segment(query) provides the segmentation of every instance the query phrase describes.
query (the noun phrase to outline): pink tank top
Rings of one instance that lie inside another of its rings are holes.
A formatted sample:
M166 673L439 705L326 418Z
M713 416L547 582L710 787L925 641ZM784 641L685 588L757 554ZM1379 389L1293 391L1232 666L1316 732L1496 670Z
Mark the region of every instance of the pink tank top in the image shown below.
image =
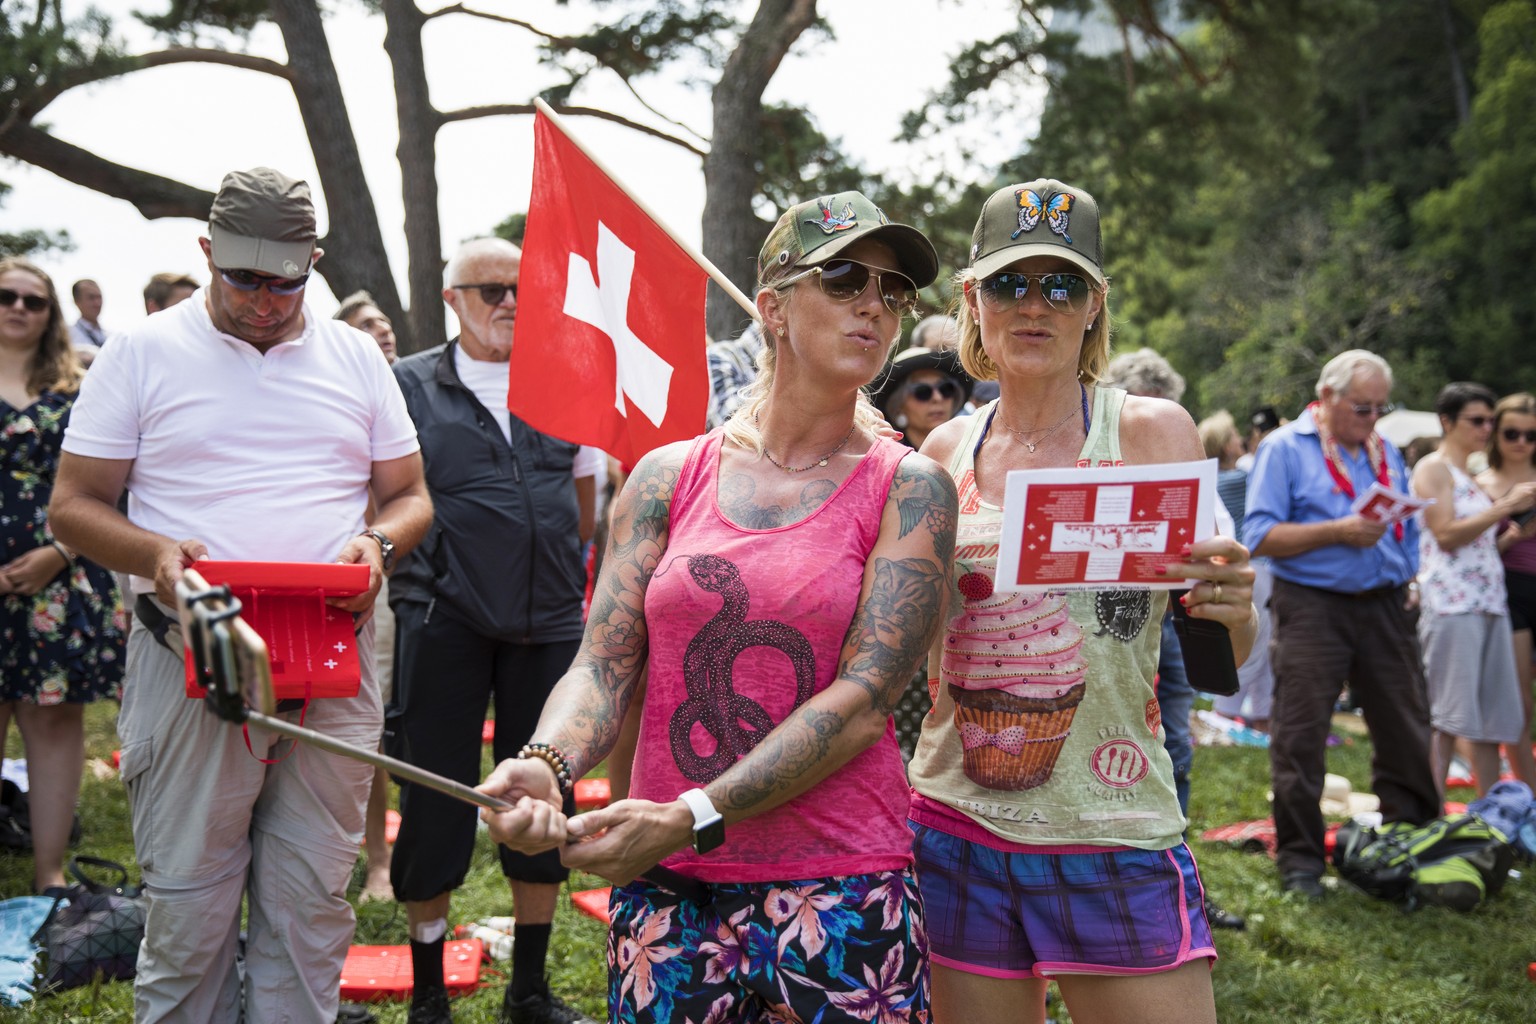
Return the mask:
M896 466L910 449L880 438L854 471L822 506L798 524L760 531L736 526L721 513L716 500L722 436L718 429L696 440L685 461L671 502L668 543L644 598L649 635L648 679L632 785L634 797L669 803L683 790L705 786L734 764L801 704L834 681ZM708 882L770 882L866 873L904 868L911 863L911 834L906 824L908 788L892 725L881 740L797 798L728 828L725 844L701 857L688 848L664 861L665 866Z

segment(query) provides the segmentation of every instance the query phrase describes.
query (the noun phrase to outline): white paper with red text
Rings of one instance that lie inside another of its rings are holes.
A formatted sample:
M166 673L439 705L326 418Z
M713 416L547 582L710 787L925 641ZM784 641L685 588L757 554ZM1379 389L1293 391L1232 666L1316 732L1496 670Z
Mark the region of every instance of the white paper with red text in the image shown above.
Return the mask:
M1217 463L1213 460L1138 466L1010 471L1005 486L1004 517L995 588L1002 591L1095 589L1107 587L1183 589L1190 585L1186 579L1161 576L1157 569L1178 559L1183 547L1214 535Z
M1434 503L1434 499L1425 499L1389 488L1377 481L1357 497L1351 505L1351 511L1370 521L1391 525L1411 517L1419 509Z

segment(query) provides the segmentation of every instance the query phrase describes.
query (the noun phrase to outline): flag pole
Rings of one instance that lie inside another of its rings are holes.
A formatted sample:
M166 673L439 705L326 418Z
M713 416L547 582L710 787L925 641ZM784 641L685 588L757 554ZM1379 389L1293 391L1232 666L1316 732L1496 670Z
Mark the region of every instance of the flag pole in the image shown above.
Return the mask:
M643 200L626 187L620 178L589 148L568 129L561 116L541 98L534 97L534 107L541 113L606 176L622 191L693 260L704 270L711 279L757 323L762 322L754 301L747 296L706 257L698 249L681 237Z

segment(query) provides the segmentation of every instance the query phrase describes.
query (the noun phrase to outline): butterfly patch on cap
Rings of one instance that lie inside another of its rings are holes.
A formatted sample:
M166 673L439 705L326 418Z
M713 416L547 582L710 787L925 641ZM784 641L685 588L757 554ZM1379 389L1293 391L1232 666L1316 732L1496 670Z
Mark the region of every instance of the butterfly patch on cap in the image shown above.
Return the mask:
M1040 222L1043 216L1049 229L1063 238L1069 245L1074 244L1068 230L1070 211L1077 198L1072 193L1057 192L1046 201L1034 190L1026 188L1016 191L1018 229L1009 236L1016 240L1021 233L1032 231Z
M820 218L806 218L804 222L818 227L824 234L829 235L855 227L857 222L852 202L846 203L840 213L834 214L826 198L818 198L817 205L820 214Z

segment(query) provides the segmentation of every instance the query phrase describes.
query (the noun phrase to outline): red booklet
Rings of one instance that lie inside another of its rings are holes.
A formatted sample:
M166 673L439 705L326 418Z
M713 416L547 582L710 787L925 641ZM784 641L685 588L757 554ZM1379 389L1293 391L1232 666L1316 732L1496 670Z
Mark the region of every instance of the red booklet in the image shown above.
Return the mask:
M351 564L327 563L230 562L204 560L191 566L212 585L227 584L241 604L241 616L267 643L276 699L356 696L360 690L361 670L351 613L325 604L328 597L347 597L367 591L370 567L365 563ZM198 684L190 650L187 654L186 691L189 697L201 698L206 691Z

